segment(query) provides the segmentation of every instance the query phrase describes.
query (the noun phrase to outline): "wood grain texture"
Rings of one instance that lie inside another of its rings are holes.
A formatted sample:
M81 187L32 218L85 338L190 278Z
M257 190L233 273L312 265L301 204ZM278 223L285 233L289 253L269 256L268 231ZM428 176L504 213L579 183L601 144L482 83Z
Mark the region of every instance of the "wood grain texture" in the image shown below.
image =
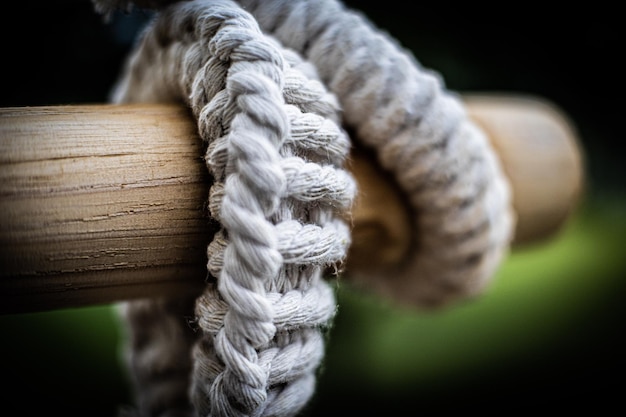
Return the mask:
M186 290L195 281L201 284L206 275L203 259L212 236L212 226L204 208L208 195L209 174L203 160L202 144L184 108L169 106L148 107L140 106L65 106L57 107L3 109L0 113L0 236L1 287L0 302L4 311L33 310L95 304L112 300L154 295L172 290Z

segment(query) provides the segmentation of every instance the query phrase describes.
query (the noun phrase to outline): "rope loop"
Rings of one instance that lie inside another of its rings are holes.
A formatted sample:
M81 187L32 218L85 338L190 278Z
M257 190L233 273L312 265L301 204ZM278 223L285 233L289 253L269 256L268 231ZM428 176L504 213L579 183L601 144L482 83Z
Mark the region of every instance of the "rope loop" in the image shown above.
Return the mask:
M485 134L469 119L457 94L447 90L439 73L426 69L394 39L378 29L363 15L347 8L338 0L321 0L314 2L303 0L238 0L239 4L254 15L261 28L313 64L318 72L321 80L339 100L342 107L343 125L353 131L352 141L372 150L382 168L391 174L404 193L413 213L412 233L414 241L404 260L391 270L367 271L351 278L375 292L402 304L431 308L448 304L461 298L476 296L481 293L508 251L514 228L510 186L498 159Z

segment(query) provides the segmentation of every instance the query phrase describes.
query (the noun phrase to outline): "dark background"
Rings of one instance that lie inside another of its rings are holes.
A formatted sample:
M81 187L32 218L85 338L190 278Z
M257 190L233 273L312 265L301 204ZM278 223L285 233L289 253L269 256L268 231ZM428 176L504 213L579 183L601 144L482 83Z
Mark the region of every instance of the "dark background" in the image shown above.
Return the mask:
M392 0L381 2L351 0L345 3L363 11L369 18L411 50L423 66L440 71L449 89L461 92L500 92L533 95L552 101L569 116L577 129L586 158L587 201L624 200L624 76L622 32L618 9L597 3L551 7L521 3L500 3L489 6L453 5L448 2L415 3ZM324 382L308 413L320 415L338 411L361 413L367 411L392 413L384 415L415 415L431 411L545 410L547 397L556 410L575 409L580 405L600 408L618 401L625 367L624 360L622 283L604 302L605 307L579 322L582 334L573 334L543 356L486 371L479 380L468 375L425 385L411 385L382 394L376 386ZM3 70L0 79L0 107L100 103L108 102L108 94L138 29L149 16L139 11L129 15L117 15L110 24L103 22L88 0L57 1L30 1L3 7L0 19ZM51 313L51 319L28 315L2 318L0 330L8 336L3 348L2 377L10 386L3 402L20 408L20 414L60 411L60 415L112 416L118 404L130 401L126 379L115 363L117 352L111 348L116 323L102 309ZM95 326L102 326L101 350L92 350L98 342L81 340L81 331L93 334ZM350 310L349 303L335 327L349 328ZM87 384L77 384L76 380L91 378Z

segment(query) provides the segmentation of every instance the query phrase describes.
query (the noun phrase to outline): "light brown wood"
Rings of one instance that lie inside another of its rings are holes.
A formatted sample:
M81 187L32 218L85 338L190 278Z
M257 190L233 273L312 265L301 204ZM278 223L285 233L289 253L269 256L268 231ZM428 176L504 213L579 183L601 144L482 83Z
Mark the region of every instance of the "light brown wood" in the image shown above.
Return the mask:
M199 291L206 276L206 248L216 227L205 210L210 180L203 158L203 145L197 135L192 117L184 108L171 105L106 105L10 108L0 109L0 314L103 304L140 297L151 297L174 292ZM580 195L583 169L574 131L557 109L539 101L520 100L516 97L467 96L469 112L492 137L513 186L519 221L516 235L528 244L555 233L566 220ZM353 211L354 217L353 240L346 268L354 271L397 262L406 251L410 242L408 212L396 187L369 155L356 149L351 156L349 167L355 175L360 189ZM551 180L535 183L546 176Z
M202 159L202 144L185 109L177 106L116 106L104 105L4 109L0 111L0 261L0 303L2 311L31 311L105 303L110 301L193 289L193 282L201 284L207 272L203 261L211 234L211 225L203 206L208 197L208 171Z
M582 197L585 186L584 170L584 156L574 124L565 113L552 103L538 97L515 95L474 94L465 96L464 100L470 116L486 133L497 153L513 190L514 207L518 217L514 244L518 246L533 244L554 236L566 222Z

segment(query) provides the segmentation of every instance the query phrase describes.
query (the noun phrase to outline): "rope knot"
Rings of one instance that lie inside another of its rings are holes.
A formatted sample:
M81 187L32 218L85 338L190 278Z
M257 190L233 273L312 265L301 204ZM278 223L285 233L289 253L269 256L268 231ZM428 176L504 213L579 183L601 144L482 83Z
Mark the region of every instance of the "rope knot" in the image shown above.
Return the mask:
M421 69L415 60L360 15L345 9L338 0L305 1L231 0L173 1L158 13L130 57L113 95L116 102L151 101L181 101L190 107L206 150L205 159L212 178L207 209L220 227L207 246L208 279L203 293L192 301L198 331L194 338L170 341L178 348L168 353L189 352L188 362L178 357L183 369L162 388L163 378L141 378L141 408L151 411L185 400L198 416L294 416L313 396L316 370L323 358L324 332L336 313L334 294L324 276L326 270L343 264L351 242L349 218L358 185L345 167L352 144L370 148L403 190L413 213L412 233L416 238L404 261L382 277L375 271L361 278L381 293L414 305L437 305L480 291L505 252L513 231L509 187L485 136L468 119L457 97L446 91L437 73ZM126 313L132 330L146 335L146 340L133 346L131 365L138 375L150 375L151 344L163 340L156 325L140 329L139 306L130 302ZM170 319L175 312L154 308L154 315ZM154 393L167 391L171 402L157 400ZM343 128L355 132L350 138Z

